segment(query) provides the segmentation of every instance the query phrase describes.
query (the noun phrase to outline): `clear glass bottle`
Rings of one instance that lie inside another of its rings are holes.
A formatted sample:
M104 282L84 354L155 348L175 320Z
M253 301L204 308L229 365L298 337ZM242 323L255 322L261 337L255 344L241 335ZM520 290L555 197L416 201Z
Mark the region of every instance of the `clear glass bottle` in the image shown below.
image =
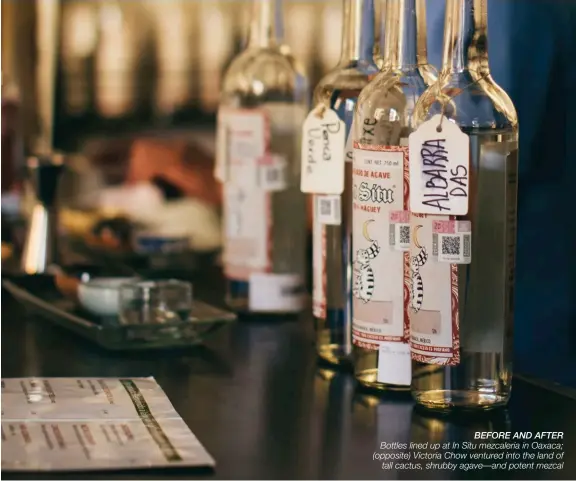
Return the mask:
M300 190L300 151L301 127L309 107L309 94L307 78L283 41L282 0L253 0L254 7L247 48L233 60L224 77L218 116L218 127L216 175L224 184L224 270L228 282L227 299L230 306L240 311L283 314L300 312L305 306L306 234L306 209L305 196Z
M443 114L443 119L457 124L469 138L470 153L468 214L464 216L442 216L413 213L411 217L412 236L411 251L412 260L428 258L418 268L423 297L420 303L411 302L410 316L413 369L412 394L418 403L431 409L468 408L487 409L505 404L509 400L512 374L511 364L516 230L518 122L514 105L508 96L491 78L488 63L487 38L487 0L447 0L442 72L437 85L423 93L414 115L415 128L438 114ZM465 263L452 263L444 257L453 254L469 257ZM456 235L442 229L444 225L456 226Z
M360 94L354 119L353 208L353 343L355 375L360 384L373 389L408 389L410 384L409 326L405 308L406 300L403 271L409 245L408 180L408 137L411 131L412 114L418 99L428 86L418 60L418 29L417 0L388 0L386 11L386 34L384 68Z
M352 164L352 145L346 144L345 189L342 195L313 195L314 210L313 229L313 311L316 328L317 351L320 358L332 364L350 363L351 359L351 268L352 250L351 246ZM335 111L346 127L346 140L350 133L355 107L359 93L368 83L370 78L378 72L373 56L375 20L374 0L344 0L342 50L339 64L319 82L314 93L314 105L322 104Z

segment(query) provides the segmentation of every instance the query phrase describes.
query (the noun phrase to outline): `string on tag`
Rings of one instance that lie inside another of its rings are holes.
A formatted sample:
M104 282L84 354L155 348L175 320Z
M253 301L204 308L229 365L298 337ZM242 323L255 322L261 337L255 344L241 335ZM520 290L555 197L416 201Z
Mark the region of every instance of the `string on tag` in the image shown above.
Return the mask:
M477 79L473 82L469 83L465 88L460 89L458 93L448 96L439 91L438 97L442 96L441 105L442 105L440 118L439 123L435 130L438 132L442 132L442 125L445 115L445 110L446 106L449 102L457 97L461 94L466 90L471 87L478 84L480 81L485 79L490 75L487 73L482 75ZM439 89L440 82L437 83Z
M319 104L316 109L315 115L317 118L322 119L324 118L324 114L326 110L326 106L323 104Z

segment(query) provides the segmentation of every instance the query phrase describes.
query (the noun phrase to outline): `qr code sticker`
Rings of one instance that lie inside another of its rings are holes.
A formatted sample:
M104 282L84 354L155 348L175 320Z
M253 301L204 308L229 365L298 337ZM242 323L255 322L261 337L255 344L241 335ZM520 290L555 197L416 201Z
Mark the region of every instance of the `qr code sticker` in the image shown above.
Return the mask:
M442 254L445 255L456 256L460 256L461 246L461 240L460 236L442 236Z
M408 225L401 225L399 228L399 232L400 236L399 243L402 244L409 244L410 242L410 226Z
M332 200L330 199L325 199L321 198L320 201L320 215L323 217L328 217L332 216Z
M317 214L318 221L322 224L327 225L341 225L341 203L339 195L324 196L318 197Z
M272 192L277 191L283 191L286 187L286 175L285 171L286 163L282 157L273 155L271 164L261 165L259 170L260 172L260 181L259 179L260 186L263 190Z
M469 233L463 234L457 233L459 234L437 234L438 239L435 250L433 248L433 255L437 254L439 262L445 262L457 264L469 264L471 261L471 236Z

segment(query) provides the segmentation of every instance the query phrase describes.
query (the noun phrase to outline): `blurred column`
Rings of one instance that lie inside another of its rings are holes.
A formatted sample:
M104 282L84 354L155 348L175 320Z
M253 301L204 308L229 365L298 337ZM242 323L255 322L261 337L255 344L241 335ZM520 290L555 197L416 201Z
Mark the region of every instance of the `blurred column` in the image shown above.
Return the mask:
M334 68L338 62L341 54L342 16L342 1L332 1L324 5L322 16L322 34L320 58L323 74Z
M285 36L286 42L290 48L295 58L299 60L304 66L313 86L315 85L314 72L314 62L318 51L317 46L320 40L317 30L318 19L321 14L321 4L318 2L285 2L285 19L286 25Z
M154 1L150 5L154 10L156 48L158 71L155 105L157 112L162 115L169 115L183 106L191 103L193 93L192 50L194 44L192 19L196 9L196 2L177 0Z
M61 50L62 54L63 92L64 109L67 114L73 116L81 116L87 113L91 108L92 82L92 72L90 62L93 57L96 48L98 23L96 6L94 2L77 1L64 3L62 10L62 27L61 31L62 41Z
M200 67L201 103L202 109L209 112L216 111L219 101L223 67L233 48L235 23L234 14L237 9L236 2L224 2L217 0L201 1L200 16Z

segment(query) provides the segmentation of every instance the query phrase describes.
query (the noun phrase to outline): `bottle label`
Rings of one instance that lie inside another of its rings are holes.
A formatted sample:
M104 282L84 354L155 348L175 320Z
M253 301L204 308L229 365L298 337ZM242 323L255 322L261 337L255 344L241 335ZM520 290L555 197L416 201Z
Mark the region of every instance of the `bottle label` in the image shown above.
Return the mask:
M460 345L459 332L459 309L458 268L456 264L439 261L429 254L434 252L434 228L443 225L456 226L456 221L448 219L444 216L433 216L421 214L411 214L411 242L410 261L405 264L405 275L406 283L410 290L410 304L408 310L410 318L412 359L424 363L448 365L458 365L460 360L459 349Z
M315 318L322 319L326 319L326 310L327 306L326 293L326 226L321 222L319 212L319 204L320 196L315 196L314 200L313 217L313 294L313 314Z
M249 278L249 309L254 312L297 312L302 310L305 306L305 291L303 285L301 276L292 274L252 273Z
M285 158L269 153L269 124L265 111L254 109L247 110L220 109L218 120L218 150L220 158L217 163L216 172L224 181L223 196L223 205L225 232L224 253L223 257L225 274L230 278L247 281L252 273L268 271L271 265L269 236L271 227L271 199L270 192L284 187L283 171L287 168Z
M316 194L335 194L340 195L344 190L344 171L346 132L346 126L335 111L320 103L310 113L303 124L301 182L301 192Z
M403 267L408 254L390 245L391 213L407 210L409 199L408 147L373 146L355 143L353 171L353 244L355 249L353 272L353 343L361 347L380 351L382 355L380 364L384 363L379 370L378 378L380 382L397 383L392 364L405 365L410 369L410 363L403 362L409 349L391 345L395 343L407 343L409 332L408 318L405 314L405 293L403 275ZM404 384L410 384L410 378L403 373L400 377Z
M341 225L342 220L341 203L341 195L314 195L313 223L313 306L314 316L321 319L325 319L327 302L326 295L327 290L326 267L327 258L326 253L326 226L331 225L336 226Z

